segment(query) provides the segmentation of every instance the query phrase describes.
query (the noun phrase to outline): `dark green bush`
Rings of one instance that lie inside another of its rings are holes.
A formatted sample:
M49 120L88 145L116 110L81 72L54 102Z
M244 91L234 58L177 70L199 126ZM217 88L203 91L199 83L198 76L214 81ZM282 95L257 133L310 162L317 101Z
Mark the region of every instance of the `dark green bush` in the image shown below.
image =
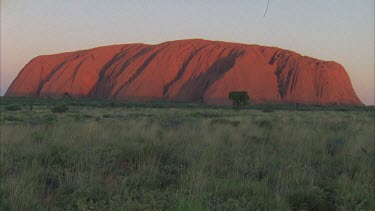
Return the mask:
M36 131L35 131L31 134L32 142L35 143L40 143L46 140L46 135L43 133Z
M35 116L28 118L26 122L31 124L34 125L39 125L47 123L48 124L52 123L57 121L57 116L54 114L45 114L41 116Z
M262 107L262 112L269 113L273 112L275 109L273 105L271 104L267 104Z
M46 114L42 116L43 120L48 123L51 123L57 121L57 116L53 114Z
M59 193L56 198L56 202L54 204L54 209L59 210L110 210L107 206L109 198L101 187L93 186L69 187L60 188Z
M201 203L200 201L196 200L189 199L183 198L181 198L176 206L176 210L178 211L193 210L204 210L204 208Z
M250 99L248 95L247 91L231 91L230 93L229 91L228 97L233 103L233 108L237 108L235 109L238 110L240 105L241 106L248 105L248 102Z
M162 121L160 123L161 126L165 128L177 128L183 125L184 123L184 119L180 118L164 118L166 119L162 119Z
M18 105L11 105L13 104L5 106L5 109L9 111L18 111L22 109L22 107Z
M69 108L67 108L69 107L63 104L59 105L55 105L54 107L52 107L51 111L54 113L63 113L67 111L68 111Z
M53 171L49 170L48 170L41 172L39 176L38 177L38 182L41 187L42 196L45 198L57 191L57 188L59 188L60 184L59 178L57 173Z
M291 193L288 198L288 202L292 210L309 210L313 211L326 210L337 210L337 208L335 196L333 193L325 191L325 190L318 189L316 190L302 190Z
M4 120L8 121L21 122L23 121L23 118L18 116L6 116L5 115Z
M109 114L103 114L102 117L105 118L112 118L113 116Z
M258 122L258 126L261 128L270 129L272 128L272 122L269 120L262 120Z
M207 118L220 117L221 115L216 113L202 112L195 112L190 114L187 116L202 118Z
M83 114L83 117L86 118L93 118L95 117L89 114Z
M333 139L327 140L326 146L326 150L329 155L334 156L341 151L345 144L345 140L343 139L337 138L339 139Z
M79 121L83 119L84 118L82 114L77 113L73 113L66 115L76 121Z
M79 161L81 154L77 150L61 145L50 145L47 150L39 154L38 154L37 158L39 165L43 166L44 168L51 169L57 172L61 172L68 169L73 169L78 161Z

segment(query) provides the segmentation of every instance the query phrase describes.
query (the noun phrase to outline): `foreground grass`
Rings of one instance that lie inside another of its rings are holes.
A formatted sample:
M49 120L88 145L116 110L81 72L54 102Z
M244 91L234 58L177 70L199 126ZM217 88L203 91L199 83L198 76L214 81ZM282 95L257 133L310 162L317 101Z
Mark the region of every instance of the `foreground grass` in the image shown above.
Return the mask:
M328 111L275 111L267 114L257 110L244 110L237 112L226 109L140 108L96 108L84 106L71 106L66 113L54 114L46 106L38 105L29 111L27 105L18 111L9 111L2 108L1 122L0 185L0 210L147 210L355 210L375 210L375 132L374 111L354 111L350 112Z

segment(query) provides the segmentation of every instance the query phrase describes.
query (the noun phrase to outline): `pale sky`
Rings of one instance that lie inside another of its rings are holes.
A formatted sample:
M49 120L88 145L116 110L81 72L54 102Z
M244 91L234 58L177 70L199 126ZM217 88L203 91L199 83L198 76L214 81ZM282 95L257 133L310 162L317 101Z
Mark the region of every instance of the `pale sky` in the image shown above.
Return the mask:
M1 92L2 96L19 71L35 56L90 48L114 44L129 43L147 43L154 44L172 40L199 38L279 47L291 50L301 54L324 60L336 61L343 65L351 78L352 84L357 94L366 105L375 105L374 98L374 0L270 0L269 10L265 17L263 15L267 5L267 0L1 0Z

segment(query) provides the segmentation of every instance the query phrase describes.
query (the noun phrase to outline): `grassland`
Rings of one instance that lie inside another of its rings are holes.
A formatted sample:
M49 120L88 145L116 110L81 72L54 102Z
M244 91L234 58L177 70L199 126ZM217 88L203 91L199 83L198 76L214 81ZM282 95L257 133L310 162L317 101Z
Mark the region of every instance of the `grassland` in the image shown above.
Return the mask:
M0 210L216 210L375 210L375 112L373 108L340 108L302 107L302 111L296 111L287 106L274 108L250 107L236 112L227 107L216 107L182 104L121 104L110 102L78 101L68 102L68 111L61 113L50 112L56 101L2 98L0 124L1 134L0 171Z

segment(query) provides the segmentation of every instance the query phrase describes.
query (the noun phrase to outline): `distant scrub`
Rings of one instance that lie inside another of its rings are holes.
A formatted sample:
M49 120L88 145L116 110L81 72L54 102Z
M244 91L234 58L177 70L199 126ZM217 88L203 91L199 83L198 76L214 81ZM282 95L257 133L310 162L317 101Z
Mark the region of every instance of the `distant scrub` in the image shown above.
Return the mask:
M214 113L202 112L193 112L195 113L190 113L189 116L194 117L207 118L218 117L222 115Z
M113 118L114 116L110 114L103 114L102 117L105 118Z
M132 114L127 114L125 117L129 119L133 119L144 118L152 118L157 116L155 114L139 113L130 113Z
M40 106L52 106L56 104L64 104L68 106L84 107L103 108L109 108L113 107L120 108L175 108L198 109L231 109L233 106L223 105L210 105L198 103L175 102L165 101L134 102L126 101L114 101L102 99L65 99L55 100L44 98L16 97L0 97L1 105L5 107L7 105L13 104L27 106L31 104L35 107ZM298 110L303 111L318 111L322 110L331 111L375 111L375 106L361 106L339 105L326 105L328 106L314 105L298 104ZM272 104L273 110L296 110L296 104L276 104L268 103ZM259 105L243 106L244 109L257 109L261 110L265 107L264 103L263 105Z
M334 156L341 151L345 144L345 140L338 138L334 139L331 139L327 141L326 146L326 150L329 155Z
M271 129L272 127L272 122L269 120L262 120L258 122L257 123L260 128L262 128Z
M211 121L210 124L215 125L231 125L235 127L237 127L240 123L240 121L233 121L225 119L215 119Z
M56 105L51 108L51 111L54 113L63 113L69 110L68 106L64 104L60 104L62 105Z
M84 114L83 117L86 118L94 118L94 116L89 114Z
M49 124L53 123L57 121L57 116L54 114L42 114L44 115L33 116L26 119L25 122L26 122L32 125L36 125Z
M16 105L12 104L10 105L6 105L5 108L6 110L11 111L18 111L22 109L23 108L19 105Z
M12 121L21 122L25 119L24 118L20 116L6 116L5 115L4 120L8 121Z
M38 131L34 131L31 135L32 142L35 143L40 143L46 140L46 138L45 134L42 134L44 133Z
M180 118L163 118L165 119L161 119L160 124L162 127L167 128L176 128L182 126L184 124L184 120L186 119Z
M288 197L288 202L292 210L314 210L318 211L323 210L338 210L338 206L336 205L335 196L331 196L329 192L325 192L322 190L319 189L315 190L302 190L295 192L291 193Z
M260 109L265 113L269 113L274 112L275 108L274 109L274 105L270 104L266 104Z

